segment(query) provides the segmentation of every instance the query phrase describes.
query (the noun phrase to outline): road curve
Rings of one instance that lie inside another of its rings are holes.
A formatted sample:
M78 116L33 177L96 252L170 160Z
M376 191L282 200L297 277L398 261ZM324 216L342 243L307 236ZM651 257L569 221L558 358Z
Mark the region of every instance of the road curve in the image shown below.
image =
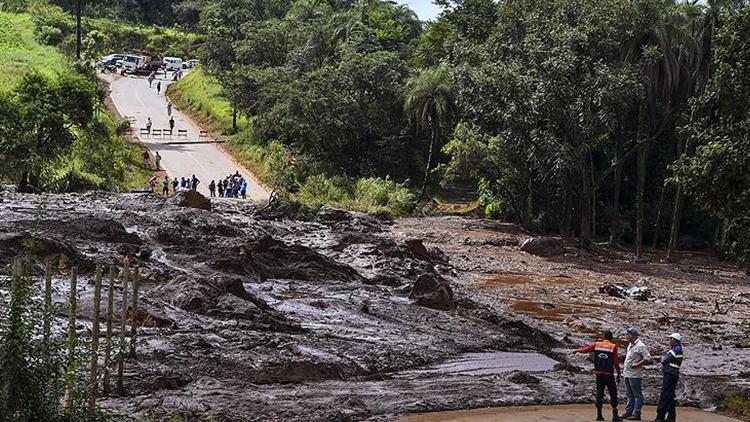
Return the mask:
M406 415L400 418L400 422L530 422L582 422L593 421L595 416L594 404L583 405L579 404L569 405L527 406L487 408ZM693 408L678 408L677 412L679 422L739 422L739 420ZM653 421L656 412L653 406L646 406L643 411L643 420ZM611 408L605 405L604 410L605 420L611 420ZM620 406L620 412L624 412L624 406Z
M199 139L199 129L173 106L172 113L175 120L175 136L159 138L139 135L139 129L146 127L147 117L152 119L152 129L169 129L169 121L165 93L167 86L173 82L162 77L154 81L151 89L146 78L108 74L101 77L110 84L112 101L121 115L133 121L134 134L152 153L159 152L162 157L161 166L171 178L190 177L194 174L201 181L198 190L208 196L208 186L211 180L223 179L238 170L249 183L247 195L250 199L257 200L268 199L270 193L257 182L257 178L237 163L214 143ZM187 138L177 138L177 129L187 129ZM156 85L161 80L161 92L157 94Z

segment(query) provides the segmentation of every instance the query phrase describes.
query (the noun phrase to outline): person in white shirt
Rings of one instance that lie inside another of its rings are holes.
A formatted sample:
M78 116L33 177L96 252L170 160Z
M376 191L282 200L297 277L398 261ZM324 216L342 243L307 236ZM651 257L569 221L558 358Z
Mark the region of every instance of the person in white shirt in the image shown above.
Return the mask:
M631 327L626 330L626 338L629 342L623 370L627 395L627 404L625 413L622 419L640 421L643 404L643 397L641 385L643 368L643 365L649 362L651 358L649 351L644 342L640 339L638 329Z

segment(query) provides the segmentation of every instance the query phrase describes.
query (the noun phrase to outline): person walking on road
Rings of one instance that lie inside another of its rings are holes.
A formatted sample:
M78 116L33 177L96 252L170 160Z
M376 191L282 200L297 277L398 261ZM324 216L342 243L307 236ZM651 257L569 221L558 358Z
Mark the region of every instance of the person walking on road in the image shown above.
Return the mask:
M146 125L147 133L151 133L152 122L149 116L147 119Z
M613 336L611 331L604 331L602 340L586 347L577 349L572 353L594 353L594 373L596 377L596 397L597 421L604 421L602 411L604 392L605 387L608 391L612 409L612 421L622 421L619 416L617 408L618 404L617 389L614 373L617 372L617 382L620 381L621 373L617 351L617 346L612 342Z
M200 182L200 180L193 174L191 179L190 181L191 189L193 190L197 190L197 188Z
M170 182L168 177L165 175L162 181L162 193L164 196L168 196L169 194L169 186Z
M160 93L161 87L161 81L158 81L157 84L157 95L161 94Z
M158 151L155 154L155 160L156 170L159 171L160 169L160 163L162 158L160 155Z
M662 387L657 408L657 415L655 422L676 421L676 389L679 378L681 365L684 358L682 346L682 336L678 333L674 333L669 336L670 340L670 350L662 356L662 365L661 370L663 378Z
M171 116L172 112L172 104L173 103L169 102L167 104L167 114Z
M208 186L210 194L210 197L215 197L216 188L216 184L214 180L212 180Z
M175 125L174 117L172 116L170 116L169 123L170 128L170 132L173 132Z
M636 328L631 327L626 330L626 338L629 343L623 369L623 375L625 382L627 397L627 403L625 413L622 417L625 420L629 420L640 421L643 404L644 399L641 386L643 365L650 361L651 357L648 349L644 343L639 337L639 333Z

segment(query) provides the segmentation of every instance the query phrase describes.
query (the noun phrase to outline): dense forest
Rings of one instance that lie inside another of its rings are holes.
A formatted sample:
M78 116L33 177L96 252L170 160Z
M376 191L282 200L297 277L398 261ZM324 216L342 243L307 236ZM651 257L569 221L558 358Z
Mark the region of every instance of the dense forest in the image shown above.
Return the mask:
M679 247L719 246L747 263L750 229L750 157L747 153L750 97L750 10L744 2L684 2L657 0L556 1L502 0L441 1L444 12L435 22L420 23L409 8L384 1L290 1L214 0L200 14L199 30L206 36L202 54L207 70L221 81L236 110L250 118L252 135L249 142L279 142L304 161L301 172L352 177L389 176L397 180L411 180L410 187L421 194L439 181L476 183L488 215L516 221L531 229L578 236L584 244L596 239L635 242L639 255L646 245L665 245L670 253Z
M639 254L647 247L662 247L670 253L679 248L717 247L746 264L750 261L750 45L750 8L746 1L606 0L594 2L579 0L437 0L444 12L433 22L421 22L409 7L380 0L197 0L153 2L134 0L103 1L82 1L84 16L177 27L190 32L191 42L178 51L200 52L202 71L219 81L237 119L245 122L235 140L255 147L280 149L293 158L274 163L279 189L323 196L353 187L358 180L387 180L396 188L406 185L418 201L439 193L441 185L474 185L486 215L515 221L535 231L577 236L585 245L595 240L634 243ZM55 1L66 11L75 11L75 0ZM162 42L163 49L173 50L179 35Z

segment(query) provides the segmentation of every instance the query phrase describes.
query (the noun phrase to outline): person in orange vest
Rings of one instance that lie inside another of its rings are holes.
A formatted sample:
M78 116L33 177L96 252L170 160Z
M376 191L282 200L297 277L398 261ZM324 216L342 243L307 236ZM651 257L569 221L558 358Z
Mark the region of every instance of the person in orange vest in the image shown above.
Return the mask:
M572 353L589 353L593 352L594 362L594 373L596 377L596 397L597 421L603 421L602 409L605 387L608 391L613 414L612 421L621 421L618 412L617 384L621 379L621 371L619 362L617 346L612 342L613 336L612 331L604 331L603 335L604 339L588 346L577 349ZM616 381L615 378L615 370L616 372Z

